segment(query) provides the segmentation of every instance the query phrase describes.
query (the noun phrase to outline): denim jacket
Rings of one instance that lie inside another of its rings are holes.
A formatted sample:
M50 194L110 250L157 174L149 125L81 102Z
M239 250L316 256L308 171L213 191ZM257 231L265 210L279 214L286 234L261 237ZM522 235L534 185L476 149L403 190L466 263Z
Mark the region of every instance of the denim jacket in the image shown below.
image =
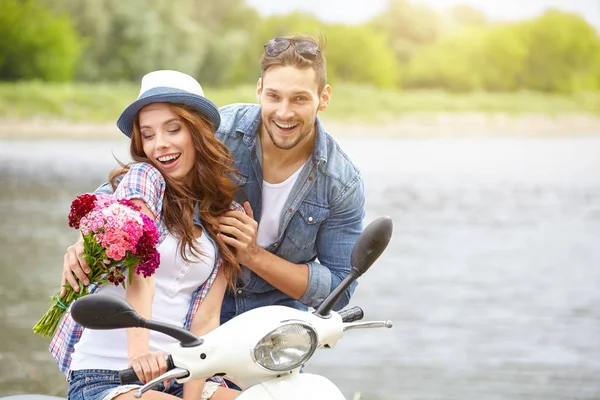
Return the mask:
M350 270L350 254L356 240L363 229L364 207L364 188L360 172L317 118L314 150L310 159L303 168L283 208L280 222L278 239L265 249L270 252L293 263L309 265L308 287L299 302L289 297L269 284L258 275L251 273L248 281L239 284L235 293L227 293L222 310L232 316L260 306L277 304L290 306L299 309L316 308L333 289L346 277ZM216 133L217 138L227 145L235 160L235 166L240 174L240 188L252 207L255 220L259 221L262 211L262 188L263 180L261 147L257 146L256 137L261 120L260 106L253 104L233 104L220 108L221 124ZM356 281L342 296L333 309L338 310L347 305L356 286ZM221 318L224 323L229 318Z

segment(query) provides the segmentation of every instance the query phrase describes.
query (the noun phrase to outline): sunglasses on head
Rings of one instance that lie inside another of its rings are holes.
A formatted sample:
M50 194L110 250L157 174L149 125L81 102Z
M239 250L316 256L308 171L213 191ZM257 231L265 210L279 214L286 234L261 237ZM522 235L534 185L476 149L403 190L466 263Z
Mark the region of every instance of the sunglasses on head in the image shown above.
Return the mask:
M290 45L293 46L297 54L309 60L314 60L320 50L317 44L309 40L291 40L283 38L275 38L270 40L264 46L266 55L272 57L276 57L290 47Z

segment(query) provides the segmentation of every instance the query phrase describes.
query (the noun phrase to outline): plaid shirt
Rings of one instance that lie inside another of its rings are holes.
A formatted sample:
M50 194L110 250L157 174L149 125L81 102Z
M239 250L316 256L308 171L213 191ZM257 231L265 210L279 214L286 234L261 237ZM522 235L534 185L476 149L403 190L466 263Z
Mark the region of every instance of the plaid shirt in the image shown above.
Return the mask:
M168 233L161 212L165 186L165 182L161 174L151 165L145 163L133 164L131 168L124 176L115 192L115 196L120 199L142 199L156 218L155 223L160 231L160 243ZM68 374L75 345L81 337L84 328L73 320L69 311L67 311L50 343L49 350L63 373ZM189 330L193 318L208 292L214 281L218 271L223 261L216 250L215 265L208 279L192 293L192 299L184 324L184 328ZM99 285L90 285L89 291L90 295L98 290ZM233 203L232 210L244 211L239 204ZM199 220L194 222L201 225Z

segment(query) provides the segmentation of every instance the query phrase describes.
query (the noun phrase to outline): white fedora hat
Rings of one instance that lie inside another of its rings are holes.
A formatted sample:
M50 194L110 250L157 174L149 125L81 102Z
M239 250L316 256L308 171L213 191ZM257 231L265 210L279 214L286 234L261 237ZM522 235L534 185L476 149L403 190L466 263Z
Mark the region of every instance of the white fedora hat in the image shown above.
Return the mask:
M137 100L128 106L122 113L117 122L118 127L126 136L131 137L135 116L143 107L149 104L162 102L179 104L183 104L191 107L208 118L214 126L215 131L220 126L220 116L217 106L205 97L201 86L193 77L181 72L170 70L158 70L146 74L142 79L140 92Z

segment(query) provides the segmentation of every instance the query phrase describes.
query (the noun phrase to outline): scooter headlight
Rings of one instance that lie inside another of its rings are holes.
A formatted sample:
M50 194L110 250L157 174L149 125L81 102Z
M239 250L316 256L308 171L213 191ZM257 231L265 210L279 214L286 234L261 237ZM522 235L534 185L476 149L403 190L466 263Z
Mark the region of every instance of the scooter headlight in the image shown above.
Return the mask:
M263 367L269 370L279 372L291 370L300 366L306 362L313 354L317 345L317 334L311 326L300 323L290 323L277 328L266 335L257 343L253 350L253 355L256 362Z

